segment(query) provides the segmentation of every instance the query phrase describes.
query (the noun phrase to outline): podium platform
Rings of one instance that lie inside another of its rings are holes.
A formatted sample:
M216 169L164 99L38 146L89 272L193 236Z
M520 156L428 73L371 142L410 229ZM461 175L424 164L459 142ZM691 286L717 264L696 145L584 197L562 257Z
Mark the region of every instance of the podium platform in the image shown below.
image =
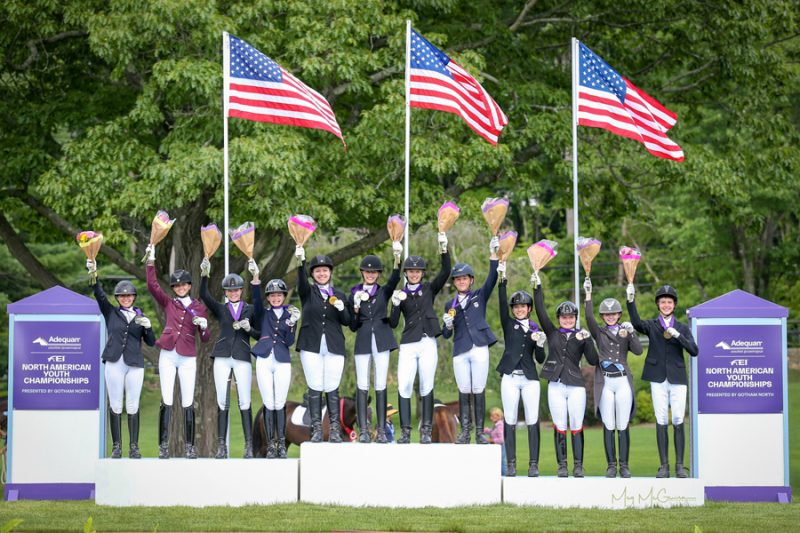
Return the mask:
M307 503L334 504L354 506L415 507L450 507L470 505L496 504L501 502L501 447L496 445L414 444L348 444L306 443L301 444L300 487L300 500Z
M261 504L292 503L298 501L298 459L267 460L263 459L229 459L221 460L204 458L192 460L173 458L168 460L150 459L102 459L98 461L96 472L95 500L98 505L125 506L239 506L251 504Z
M625 479L619 478L609 479L604 477L568 478L546 477L533 478L523 477L510 478L506 477L503 481L503 501L510 504L558 507L602 508L613 509L685 506L702 506L704 502L704 483L699 479L692 478L682 479L661 479L638 477Z

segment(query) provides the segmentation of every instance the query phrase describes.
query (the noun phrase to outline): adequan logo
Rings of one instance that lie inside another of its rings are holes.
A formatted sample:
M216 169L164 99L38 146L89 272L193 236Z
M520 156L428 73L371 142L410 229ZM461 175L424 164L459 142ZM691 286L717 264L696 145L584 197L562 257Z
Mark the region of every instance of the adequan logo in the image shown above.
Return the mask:
M764 350L764 340L753 340L731 339L729 342L723 341L718 342L715 347L731 354L762 354Z

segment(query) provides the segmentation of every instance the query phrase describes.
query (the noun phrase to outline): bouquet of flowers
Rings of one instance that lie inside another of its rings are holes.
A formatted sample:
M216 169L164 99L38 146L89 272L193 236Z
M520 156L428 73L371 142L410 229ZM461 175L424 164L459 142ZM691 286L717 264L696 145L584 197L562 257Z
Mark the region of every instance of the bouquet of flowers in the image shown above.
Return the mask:
M543 239L530 246L527 251L533 270L538 273L549 261L557 255L558 242Z
M628 283L632 285L638 264L641 258L641 254L639 250L631 247L624 246L619 249L619 254Z
M582 264L586 274L587 278L590 276L591 266L593 260L599 252L601 247L601 241L592 238L582 237L578 237L576 247Z
M496 235L507 214L509 202L506 198L487 198L483 203L481 208L483 215L489 226L492 235Z
M202 226L200 230L204 252L204 256L210 259L218 249L222 241L222 234L218 227L213 223L206 226Z
M156 245L162 241L166 237L175 221L175 219L170 219L167 212L163 210L159 210L152 221L151 228L151 234L149 244ZM142 261L143 262L146 260L147 256L146 254Z
M304 246L307 241L316 229L316 224L313 218L306 215L297 214L292 216L288 220L288 229L297 246Z
M77 242L85 254L88 260L95 261L101 247L103 239L103 235L90 230L88 231L83 231L76 235ZM91 273L91 280L93 284L96 280L96 271Z
M460 209L453 202L446 202L439 208L437 222L439 232L445 233L451 229L460 214Z
M398 214L390 215L387 221L387 228L390 239L393 242L399 242L403 240L406 226L406 222L404 218Z
M253 222L246 222L235 229L229 230L230 238L245 256L251 259L253 258L255 227Z
M500 247L498 251L498 259L503 262L507 261L517 241L518 235L516 231L508 231L499 237Z

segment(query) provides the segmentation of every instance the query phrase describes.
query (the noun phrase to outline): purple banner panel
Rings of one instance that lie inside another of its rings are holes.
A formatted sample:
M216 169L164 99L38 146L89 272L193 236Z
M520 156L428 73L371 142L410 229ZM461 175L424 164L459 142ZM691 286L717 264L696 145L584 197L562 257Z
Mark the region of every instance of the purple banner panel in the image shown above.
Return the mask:
M14 321L13 408L23 410L97 410L100 382L100 322L24 321Z
M709 486L705 487L705 500L739 502L767 502L790 503L792 496L792 489L788 486Z
M11 483L4 486L4 496L6 501L31 500L92 500L95 496L95 483L25 483L19 484Z
M698 396L698 413L781 413L783 409L782 372L782 330L780 325L716 325L700 324L697 329L699 352L697 364Z

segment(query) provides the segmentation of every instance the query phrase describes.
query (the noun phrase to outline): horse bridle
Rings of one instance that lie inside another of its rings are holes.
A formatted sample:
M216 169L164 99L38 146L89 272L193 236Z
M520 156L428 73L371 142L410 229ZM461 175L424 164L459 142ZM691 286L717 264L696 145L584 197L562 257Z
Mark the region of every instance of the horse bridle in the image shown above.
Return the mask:
M357 439L357 435L355 431L351 427L347 426L345 422L343 417L344 409L344 399L343 397L339 399L340 406L339 407L339 413L340 425L345 431L349 438L352 443Z

